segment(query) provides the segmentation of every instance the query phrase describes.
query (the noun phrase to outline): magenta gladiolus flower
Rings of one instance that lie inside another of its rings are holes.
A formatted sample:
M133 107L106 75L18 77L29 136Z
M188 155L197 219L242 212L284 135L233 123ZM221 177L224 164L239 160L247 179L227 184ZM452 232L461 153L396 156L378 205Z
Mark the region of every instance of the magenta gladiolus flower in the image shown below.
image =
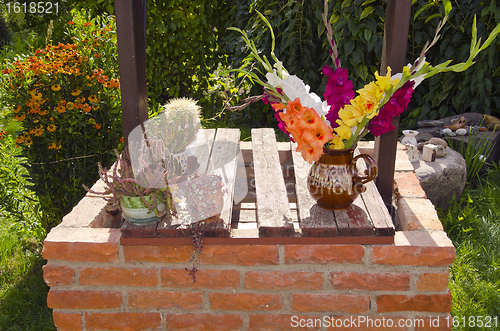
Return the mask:
M328 78L325 88L324 98L331 107L329 113L325 116L327 120L329 120L332 127L335 128L339 125L335 122L339 117L337 112L352 100L355 96L353 89L353 83L348 78L348 71L340 67L336 70L333 69L327 65L322 69L323 74L327 76Z
M405 110L409 103L411 99L414 89L413 91L414 81L409 81L394 93L386 104L380 109L379 114L370 121L368 128L374 136L378 136L388 132L394 129L394 126L392 124L392 120L394 116L398 116Z

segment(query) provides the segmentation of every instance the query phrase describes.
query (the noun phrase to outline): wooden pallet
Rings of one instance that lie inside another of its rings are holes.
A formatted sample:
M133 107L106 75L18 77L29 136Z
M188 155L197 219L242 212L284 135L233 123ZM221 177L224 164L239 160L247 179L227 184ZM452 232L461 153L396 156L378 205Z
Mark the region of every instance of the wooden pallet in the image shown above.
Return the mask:
M335 243L388 244L393 243L395 230L393 222L373 182L366 183L367 190L346 210L330 211L319 208L307 190L306 180L310 167L294 149L294 144L276 142L274 129L252 129L252 142L241 142L239 129L210 129L201 131L198 138L202 141L208 142L211 148L201 148L195 153L196 158L190 160L191 168L187 171L200 174L210 169L223 168L227 181L228 192L225 196L223 212L219 215L210 219L205 231L205 244L218 244L314 243ZM182 225L182 221L176 218L170 220L166 218L155 224L146 226L137 226L124 222L122 229L122 244L138 245L163 242L167 244L184 243L191 235L191 230ZM248 191L244 198L238 197L235 205L233 193L237 194L247 186Z

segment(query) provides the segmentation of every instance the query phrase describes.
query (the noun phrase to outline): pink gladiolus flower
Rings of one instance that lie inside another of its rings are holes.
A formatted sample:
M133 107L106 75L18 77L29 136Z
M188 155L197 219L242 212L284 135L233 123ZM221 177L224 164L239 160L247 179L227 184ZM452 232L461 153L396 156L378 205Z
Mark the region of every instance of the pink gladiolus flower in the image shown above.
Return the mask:
M392 124L392 120L394 116L398 116L405 110L409 103L411 99L414 89L413 91L414 81L408 81L398 90L394 93L386 104L380 109L379 114L370 121L368 128L373 135L376 136L386 133L394 129L394 126Z
M329 120L333 128L337 127L338 111L347 104L356 96L353 90L353 83L348 78L348 70L339 67L336 71L327 65L322 69L323 74L327 76L328 78L325 88L324 97L331 107L329 113L325 116L327 120Z

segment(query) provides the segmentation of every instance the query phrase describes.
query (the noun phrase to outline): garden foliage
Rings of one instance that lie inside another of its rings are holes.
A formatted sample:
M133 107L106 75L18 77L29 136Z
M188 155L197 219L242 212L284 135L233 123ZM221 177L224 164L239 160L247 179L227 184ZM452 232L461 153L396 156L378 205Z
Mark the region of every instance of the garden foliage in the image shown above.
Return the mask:
M98 178L97 174L96 163L110 164L113 159L113 149L119 145L122 132L118 73L114 19L110 17L88 21L81 15L76 15L74 21L68 22L68 34L73 40L72 44L49 45L23 60L16 60L3 69L1 88L5 105L11 109L14 119L22 123L16 141L27 161L25 165L30 175L31 187L38 196L44 216L44 226L48 228L56 224L85 194L81 184L91 185Z
M188 97L199 100L209 87L209 76L215 72L220 62L225 63L225 56L220 50L221 39L227 32L228 20L232 1L226 0L212 0L170 1L155 0L147 1L146 52L148 95L153 104L158 103L163 104L166 100L176 97ZM114 9L114 0L106 0L99 4L91 0L74 1L73 6L85 9L90 8L95 15L105 12L112 13Z
M270 22L276 35L276 54L286 68L308 83L318 95L322 95L325 81L320 69L329 61L328 47L324 26L321 20L322 0L298 2L280 0L272 2L237 0L231 19L233 25L248 32L250 39L254 40L258 50L271 49L271 38L255 10L264 14ZM425 80L417 89L407 110L402 116L403 126L414 127L418 120L440 118L470 111L485 113L500 109L500 37L486 51L480 54L471 68L461 73L447 73ZM373 79L375 71L380 71L386 2L381 0L346 0L329 2L330 19L342 66L348 70L356 88L360 88ZM450 18L442 31L440 40L425 57L431 63L441 63L452 58L452 64L467 61L472 35L472 22L475 14L477 18L478 36L484 41L493 28L500 22L500 7L493 1L458 0L453 2ZM444 15L443 3L436 1L413 0L408 47L407 63L412 63L419 54L426 41L433 39L437 25ZM248 52L237 32L226 36L226 50L231 53L231 59L234 67L239 67ZM254 104L252 113L265 118L272 109L262 104Z

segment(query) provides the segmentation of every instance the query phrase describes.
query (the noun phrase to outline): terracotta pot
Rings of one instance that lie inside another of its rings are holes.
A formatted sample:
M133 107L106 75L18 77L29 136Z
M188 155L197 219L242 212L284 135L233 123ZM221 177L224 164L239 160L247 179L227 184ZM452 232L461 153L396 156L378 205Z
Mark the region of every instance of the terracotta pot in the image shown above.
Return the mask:
M373 158L365 154L361 154L353 158L353 154L356 147L348 149L336 150L324 148L324 153L317 162L315 162L310 170L307 180L307 186L312 197L316 200L319 207L330 210L338 210L348 208L360 194L367 190L364 184L374 179L377 174L377 167ZM367 168L362 175L358 171L356 163L360 159L364 159Z

